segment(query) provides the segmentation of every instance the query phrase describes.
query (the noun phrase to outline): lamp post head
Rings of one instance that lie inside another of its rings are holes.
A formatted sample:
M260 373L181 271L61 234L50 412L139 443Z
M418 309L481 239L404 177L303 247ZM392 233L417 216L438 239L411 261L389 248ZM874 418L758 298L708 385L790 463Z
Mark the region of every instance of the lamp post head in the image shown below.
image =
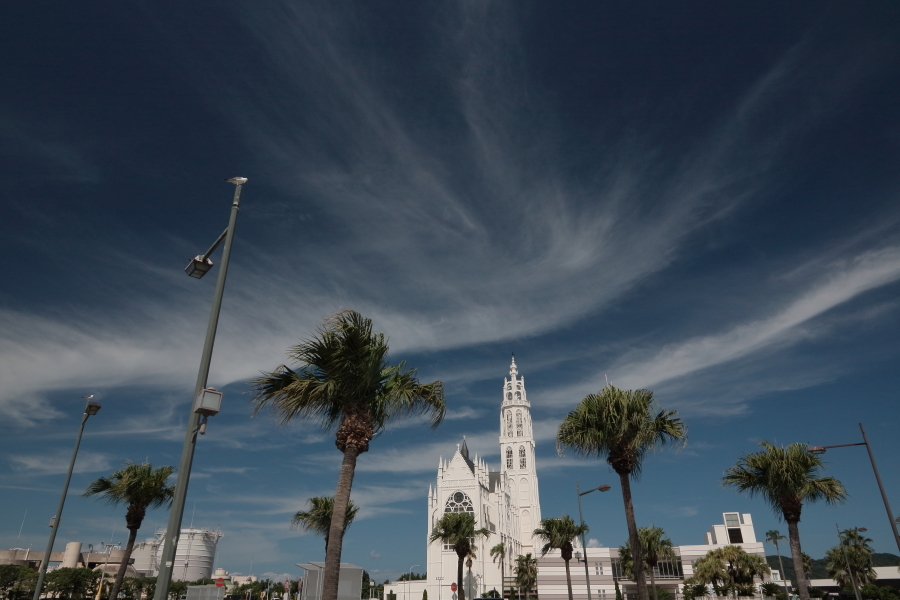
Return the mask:
M858 527L857 526L856 531L863 532L867 531L867 528L863 527Z
M245 177L234 177L232 178L228 178L224 180L228 182L237 185L241 185L247 182L249 180Z
M205 261L203 256L198 255L190 261L184 270L190 276L199 279L203 277L213 266L213 262L207 257Z
M610 490L612 486L608 485L605 484L600 486L596 489L599 490L601 492L605 492Z
M88 416L92 416L97 414L101 407L101 404L97 402L89 402L85 408L85 412Z
M807 448L807 452L813 454L817 454L817 455L825 453L827 449L825 447L819 446L810 446Z

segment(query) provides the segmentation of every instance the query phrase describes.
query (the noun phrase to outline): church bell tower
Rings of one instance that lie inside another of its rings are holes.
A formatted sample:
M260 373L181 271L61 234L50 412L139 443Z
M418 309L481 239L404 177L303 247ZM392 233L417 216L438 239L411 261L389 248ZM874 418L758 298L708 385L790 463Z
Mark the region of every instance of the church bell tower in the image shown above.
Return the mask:
M523 376L519 377L517 367L513 355L508 378L504 378L503 389L503 398L500 414L500 426L501 472L504 477L512 505L517 507L520 530L518 535L523 547L522 554L535 551L532 532L539 526L541 520L538 483L535 462L534 440L530 410L530 404L527 399Z

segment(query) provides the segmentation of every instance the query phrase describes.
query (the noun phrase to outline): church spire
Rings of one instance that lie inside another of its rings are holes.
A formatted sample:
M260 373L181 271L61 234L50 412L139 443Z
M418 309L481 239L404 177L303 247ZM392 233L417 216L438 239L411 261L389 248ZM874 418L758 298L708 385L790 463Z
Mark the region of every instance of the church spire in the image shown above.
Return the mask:
M514 381L517 377L518 373L517 367L515 361L514 352L512 356L509 375L510 379Z

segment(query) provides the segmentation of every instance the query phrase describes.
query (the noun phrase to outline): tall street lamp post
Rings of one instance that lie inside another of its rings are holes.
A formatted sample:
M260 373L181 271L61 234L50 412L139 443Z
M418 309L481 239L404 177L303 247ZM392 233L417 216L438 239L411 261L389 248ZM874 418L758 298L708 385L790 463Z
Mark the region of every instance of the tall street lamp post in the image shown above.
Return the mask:
M46 551L42 560L36 585L33 600L39 600L50 557L61 519L63 509L85 424L89 417L97 414L101 407L99 403L91 401L93 395L82 397L87 401L79 428L57 510L51 521L51 531Z
M189 414L178 473L175 492L169 518L160 561L156 592L156 597L166 599L169 593L176 549L181 527L197 435L205 433L207 417L219 412L222 394L211 388L206 388L225 283L242 187L248 179L240 177L225 180L236 185L234 194L228 226L206 253L191 260L185 270L188 275L200 279L214 266L209 257L224 240L222 260L214 294L200 366L194 390L192 406Z
M580 490L580 485L577 479L576 482L576 490L578 502L580 524L584 527L584 523L582 511L581 496L591 493L595 491L605 492L612 488L610 486L605 484L595 488L582 492ZM584 533L582 530L581 537L582 545L584 553L584 561L587 592L587 596L588 600L591 600L589 570L587 550Z
M863 439L863 442L858 443L824 446L812 446L808 447L808 452L815 454L824 454L827 449L854 446L866 446L867 451L889 520L890 525L899 551L900 549L900 535L885 491L876 464L873 454L862 423L859 424Z

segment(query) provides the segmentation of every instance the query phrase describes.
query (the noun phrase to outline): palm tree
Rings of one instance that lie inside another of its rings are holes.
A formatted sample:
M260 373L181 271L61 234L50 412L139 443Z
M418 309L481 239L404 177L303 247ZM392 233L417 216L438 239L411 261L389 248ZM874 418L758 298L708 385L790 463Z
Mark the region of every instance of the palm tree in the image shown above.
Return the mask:
M671 540L665 537L665 533L663 529L659 527L652 526L639 528L638 535L641 545L641 553L650 574L654 600L658 599L654 570L660 560L675 560L675 554Z
M414 369L406 370L404 361L394 367L387 362L388 345L384 334L373 332L371 320L352 310L345 310L328 317L315 336L291 348L287 355L301 366L298 371L282 365L252 381L256 414L268 403L283 425L300 416L318 422L326 429L336 428L335 442L343 457L336 491L323 576L323 600L336 600L344 529L357 458L369 449L369 442L394 418L425 414L435 428L444 418L445 406L442 382L419 384Z
M693 567L694 575L688 579L694 584L711 585L718 596L721 584L726 582L729 578L722 560L711 551L704 557L693 562Z
M740 458L735 466L728 469L723 479L723 485L734 487L740 492L747 492L752 496L761 495L788 525L789 541L801 600L810 600L806 578L800 576L804 571L798 525L803 504L821 500L831 505L842 501L847 497L843 485L833 477L818 477L818 471L824 466L820 457L807 451L807 444L795 443L787 447L778 447L761 441L762 451L746 455Z
M644 563L636 526L629 479L639 476L644 458L649 452L670 443L683 444L686 440L686 428L676 412L659 409L650 390L622 390L608 384L599 393L586 396L576 408L566 416L557 433L557 447L560 452L567 449L584 456L606 457L606 461L620 477L630 542L635 554L635 579L640 600L649 600L644 573Z
M565 514L559 518L555 517L544 519L540 522L540 527L534 530L533 535L545 543L541 551L541 556L545 556L551 549L560 549L565 566L569 600L573 600L572 587L569 562L573 555L573 541L583 534L588 532L588 527L583 523L576 525L571 517Z
M873 540L864 536L855 528L840 532L841 545L831 548L826 554L828 574L833 579L844 589L852 587L853 578L861 586L877 578L872 559L873 549L870 544Z
M126 523L129 534L123 557L118 569L109 598L117 599L133 549L137 534L148 509L171 504L174 496L175 486L166 484L168 479L176 470L171 466L165 466L154 469L150 463L136 464L129 461L123 468L113 473L108 477L101 477L89 484L83 496L98 495L112 505L127 504Z
M766 532L765 541L771 543L775 546L778 557L780 570L780 575L783 582L785 579L785 573L781 556L778 542L787 539L784 535L783 537L778 530L770 530ZM787 593L786 584L785 585L785 593Z
M309 509L305 511L298 511L293 517L291 523L291 529L299 529L303 531L310 531L323 536L325 540L326 554L328 546L329 536L334 504L334 497L313 497L309 499ZM359 509L354 505L352 501L348 501L345 519L344 532L350 526Z
M530 552L525 555L519 555L516 559L516 565L514 569L516 577L516 584L520 590L524 589L525 593L525 600L529 600L529 591L535 587L537 579L537 559L532 557Z
M500 561L501 571L501 600L505 598L505 569L506 547L505 543L499 543L490 549L490 555L494 563L495 562Z
M459 594L459 600L465 600L465 594L463 582L463 563L467 557L474 554L474 538L479 537L489 538L491 532L484 528L477 529L474 515L469 512L446 512L436 524L429 538L430 543L440 540L442 544L452 545L458 557L457 579Z

